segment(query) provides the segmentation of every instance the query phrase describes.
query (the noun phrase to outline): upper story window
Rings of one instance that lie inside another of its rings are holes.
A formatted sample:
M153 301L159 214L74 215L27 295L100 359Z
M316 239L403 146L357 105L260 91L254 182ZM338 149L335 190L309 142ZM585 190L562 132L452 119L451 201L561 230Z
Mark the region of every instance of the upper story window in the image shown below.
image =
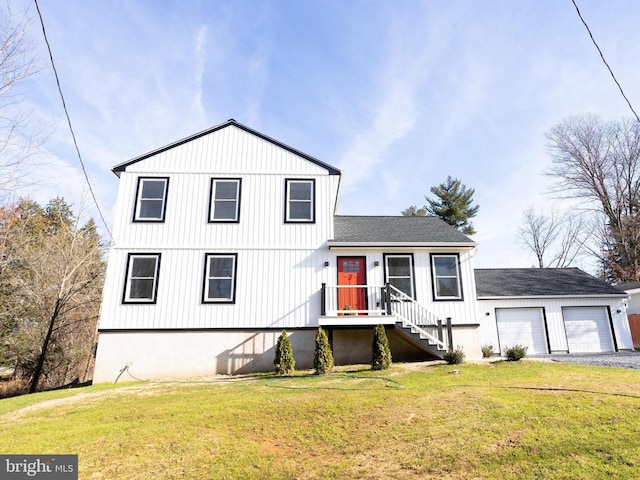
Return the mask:
M138 180L134 221L143 222L163 222L165 216L167 191L169 178L164 177L140 177Z
M411 298L415 299L415 289L413 261L413 256L410 254L384 254L385 268L385 277L387 282Z
M123 303L155 303L157 290L159 269L160 265L160 253L156 254L130 254L128 259L124 293L123 296Z
M301 222L302 223L315 222L315 180L309 180L287 179L285 190L286 201L285 210L285 221L291 223Z
M241 179L237 178L233 179L229 178L211 178L211 194L210 201L209 222L239 222L240 206Z
M203 303L235 303L235 294L236 264L237 254L205 254L205 261Z
M459 259L457 254L432 254L431 257L434 292L434 296L435 300L462 300L462 294L460 278Z

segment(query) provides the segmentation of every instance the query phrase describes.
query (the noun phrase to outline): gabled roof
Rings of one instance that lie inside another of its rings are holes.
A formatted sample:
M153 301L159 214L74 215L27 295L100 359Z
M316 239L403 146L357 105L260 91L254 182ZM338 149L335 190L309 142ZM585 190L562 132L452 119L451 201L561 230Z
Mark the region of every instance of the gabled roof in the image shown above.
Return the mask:
M506 269L476 269L475 274L477 295L479 298L504 297L582 296L627 296L607 283L577 268L508 268Z
M159 148L119 164L113 167L112 170L118 177L121 172L126 171L127 167L133 164L201 137L212 133L232 125L275 145L307 160L327 170L330 175L341 175L341 171L336 168L302 152L248 127L232 119L225 122Z
M372 246L404 246L408 245L417 246L446 246L473 247L477 244L468 237L452 227L439 218L432 216L419 217L399 216L334 216L334 238L329 241L329 246L367 245Z

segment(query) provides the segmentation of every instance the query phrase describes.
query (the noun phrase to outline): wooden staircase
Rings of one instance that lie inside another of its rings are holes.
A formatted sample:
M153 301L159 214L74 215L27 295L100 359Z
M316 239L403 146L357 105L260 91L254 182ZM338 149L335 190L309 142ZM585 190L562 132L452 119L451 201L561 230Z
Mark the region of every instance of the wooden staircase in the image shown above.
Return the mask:
M388 283L385 287L385 301L388 314L396 316L395 329L403 339L417 348L437 358L442 359L445 352L452 348L452 334L451 319L447 318L444 322L416 301Z

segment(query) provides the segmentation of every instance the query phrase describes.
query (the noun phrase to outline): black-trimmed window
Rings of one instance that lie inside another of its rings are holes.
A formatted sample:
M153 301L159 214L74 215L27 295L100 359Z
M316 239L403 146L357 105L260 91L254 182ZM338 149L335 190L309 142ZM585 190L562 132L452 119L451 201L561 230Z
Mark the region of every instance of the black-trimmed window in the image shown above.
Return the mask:
M413 254L384 254L385 276L385 280L394 287L402 292L411 298L415 299L415 284L414 275Z
M164 222L166 207L166 200L169 178L165 177L140 177L138 180L134 218L134 222Z
M129 254L127 264L125 287L123 294L123 303L155 303L157 294L159 270L160 266L160 253L152 254Z
M462 290L460 278L459 257L457 254L432 254L431 257L433 284L434 296L434 300L462 300Z
M221 222L239 222L240 208L241 182L241 178L211 178L210 198L209 223Z
M285 184L285 221L289 223L315 223L315 180L311 179L286 179Z
M237 254L219 254L205 254L205 264L203 294L203 303L235 303L236 272L237 270Z

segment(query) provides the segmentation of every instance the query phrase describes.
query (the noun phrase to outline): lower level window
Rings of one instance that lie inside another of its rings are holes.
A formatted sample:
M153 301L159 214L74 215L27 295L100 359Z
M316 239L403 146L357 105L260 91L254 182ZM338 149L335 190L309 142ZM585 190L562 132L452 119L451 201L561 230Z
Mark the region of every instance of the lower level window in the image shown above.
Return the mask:
M157 290L160 261L160 254L130 254L128 259L126 281L123 303L155 303Z
M236 267L237 254L206 254L205 259L204 285L203 298L203 303L235 303L235 289Z

